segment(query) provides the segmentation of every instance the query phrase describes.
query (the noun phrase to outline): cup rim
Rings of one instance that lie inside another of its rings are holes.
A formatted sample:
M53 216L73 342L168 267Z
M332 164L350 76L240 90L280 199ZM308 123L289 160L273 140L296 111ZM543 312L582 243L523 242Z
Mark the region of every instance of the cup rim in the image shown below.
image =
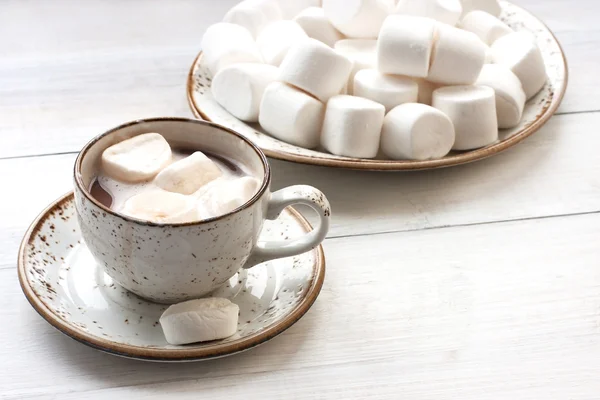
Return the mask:
M157 117L134 120L117 126L96 136L87 143L78 154L74 166L74 179L76 187L85 197L89 201L107 213L129 222L144 226L159 227L186 227L203 225L224 219L241 211L248 208L258 201L268 189L271 178L271 170L266 155L251 141L247 138L233 130L218 124L211 122L182 117ZM248 144L262 162L264 169L263 181L261 186L257 193L249 200L239 207L225 214L210 218L196 221L177 223L162 223L149 221L128 216L110 209L95 199L84 185L81 170L82 163L88 151L98 142L103 138L113 134L125 128L143 123L162 122L166 121L188 123L192 123L216 129L234 136Z

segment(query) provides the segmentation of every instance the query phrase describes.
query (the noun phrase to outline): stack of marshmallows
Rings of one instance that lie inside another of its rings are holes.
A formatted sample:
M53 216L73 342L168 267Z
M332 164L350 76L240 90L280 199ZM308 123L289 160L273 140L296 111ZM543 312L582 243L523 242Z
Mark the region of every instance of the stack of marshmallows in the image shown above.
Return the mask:
M496 0L244 0L229 11L222 22L211 26L205 34L202 45L205 63L213 75L212 92L217 102L235 117L247 122L257 122L271 135L288 143L309 149L321 146L334 155L361 158L375 158L380 151L388 158L422 160L442 158L452 150L471 150L489 145L498 140L498 128L514 128L521 120L525 103L542 89L547 79L543 57L533 35L526 32L515 32L498 18L502 9Z

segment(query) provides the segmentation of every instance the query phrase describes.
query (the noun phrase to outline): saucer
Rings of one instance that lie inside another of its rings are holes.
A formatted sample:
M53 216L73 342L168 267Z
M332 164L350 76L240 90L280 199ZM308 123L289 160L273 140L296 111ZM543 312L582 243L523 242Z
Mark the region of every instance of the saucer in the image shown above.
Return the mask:
M518 6L503 0L501 19L515 31L527 31L534 35L542 53L548 76L547 83L541 91L526 103L522 120L515 128L499 130L499 140L486 147L469 151L453 151L443 158L423 161L411 160L364 159L339 156L328 153L320 149L307 149L286 143L268 134L257 124L249 124L235 118L217 103L211 92L212 78L201 52L194 61L188 74L187 87L188 104L196 117L213 122L231 129L246 137L258 145L268 157L305 164L339 168L381 171L423 170L460 165L488 158L512 147L539 130L557 110L565 93L568 81L568 70L565 56L559 43L553 34L540 19Z
M168 345L158 321L160 316L167 306L146 301L127 291L112 281L96 263L82 239L77 221L73 193L69 193L53 203L38 216L26 233L20 248L18 262L18 275L24 294L35 310L54 327L77 341L110 354L141 360L175 362L196 361L226 356L244 351L270 340L297 322L310 308L318 296L324 280L325 262L321 246L299 256L267 262L248 270L241 271L211 295L230 299L241 308L237 334L222 340L182 346ZM264 240L282 240L299 236L312 229L309 224L295 209L287 208L276 221L266 221L261 236Z

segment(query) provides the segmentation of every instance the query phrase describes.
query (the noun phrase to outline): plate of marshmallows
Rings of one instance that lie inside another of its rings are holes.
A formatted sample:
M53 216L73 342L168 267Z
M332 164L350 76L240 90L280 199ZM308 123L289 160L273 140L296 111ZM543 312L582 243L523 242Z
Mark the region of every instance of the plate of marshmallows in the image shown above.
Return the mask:
M534 15L509 2L492 0L245 0L230 9L222 21L209 27L202 40L202 51L194 61L188 78L187 91L190 107L196 116L232 129L256 143L270 157L299 163L364 170L418 170L452 166L487 158L516 144L542 127L558 108L566 89L568 77L567 63L560 45L550 30Z

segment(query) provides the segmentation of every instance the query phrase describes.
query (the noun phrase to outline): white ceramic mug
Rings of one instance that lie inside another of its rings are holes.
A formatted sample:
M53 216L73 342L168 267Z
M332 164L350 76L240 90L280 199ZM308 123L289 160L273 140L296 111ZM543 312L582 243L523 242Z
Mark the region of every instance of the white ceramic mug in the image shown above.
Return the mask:
M76 209L83 237L90 251L109 276L123 287L140 296L160 303L173 303L206 295L230 279L241 268L249 268L268 260L297 255L317 247L324 239L329 229L330 209L328 201L320 191L310 186L292 186L273 193L270 192L271 174L269 165L263 152L247 139L229 129L207 122L182 118L157 118L131 122L111 130L95 138L84 147L76 160L74 172ZM255 177L262 177L260 191L244 205L225 215L197 222L170 224L158 224L126 216L109 209L91 196L90 187L99 171L102 152L111 145L140 134L158 131L175 148L206 151L238 161L248 168ZM291 241L261 242L259 237L265 219L276 219L284 208L294 204L305 204L316 211L320 220L318 227L304 236Z

